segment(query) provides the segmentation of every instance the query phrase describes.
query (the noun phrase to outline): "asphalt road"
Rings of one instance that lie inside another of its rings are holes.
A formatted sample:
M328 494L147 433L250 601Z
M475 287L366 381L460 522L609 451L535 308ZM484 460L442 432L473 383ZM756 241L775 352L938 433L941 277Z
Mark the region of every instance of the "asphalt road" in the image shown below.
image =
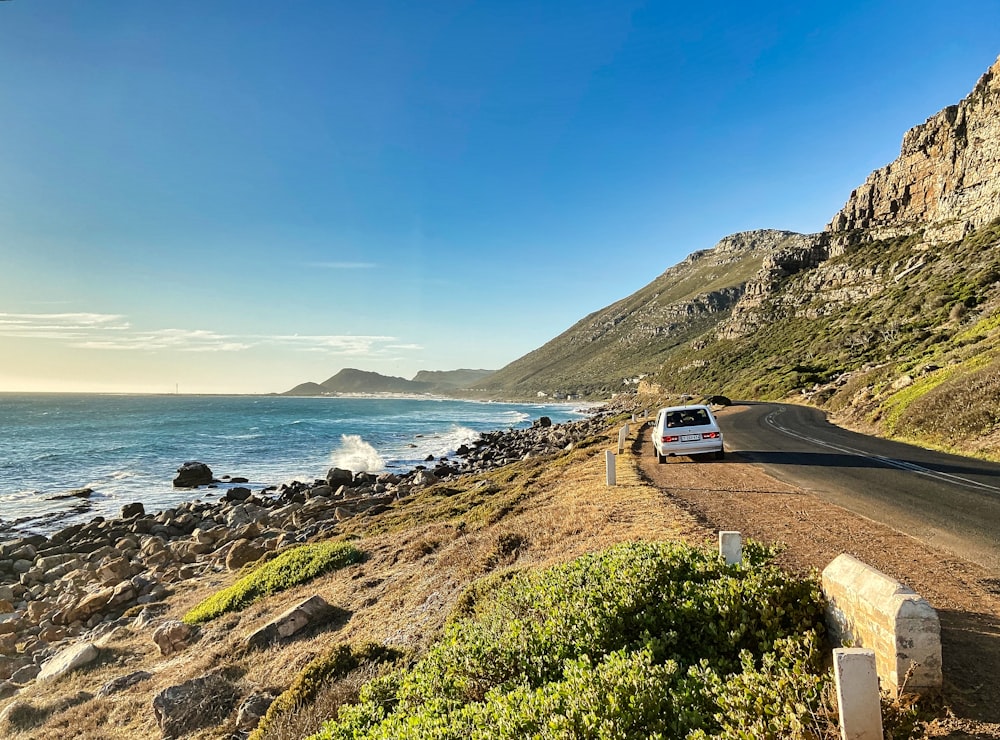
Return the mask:
M973 562L1000 574L1000 465L972 458L945 454L852 432L830 424L820 410L792 405L760 403L737 403L719 419L725 438L727 453L761 465L777 478L810 491L831 502Z

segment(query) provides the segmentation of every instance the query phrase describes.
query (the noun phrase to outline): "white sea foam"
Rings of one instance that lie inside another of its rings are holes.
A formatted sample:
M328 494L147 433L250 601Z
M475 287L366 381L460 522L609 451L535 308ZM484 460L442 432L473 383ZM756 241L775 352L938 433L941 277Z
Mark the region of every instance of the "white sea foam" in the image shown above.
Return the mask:
M362 439L360 435L343 434L341 438L341 446L332 452L330 459L333 466L357 472L378 472L383 470L386 462L373 446Z
M416 452L419 456L431 455L438 457L449 455L455 452L461 445L470 443L479 437L479 433L471 428L455 424L448 429L419 439Z

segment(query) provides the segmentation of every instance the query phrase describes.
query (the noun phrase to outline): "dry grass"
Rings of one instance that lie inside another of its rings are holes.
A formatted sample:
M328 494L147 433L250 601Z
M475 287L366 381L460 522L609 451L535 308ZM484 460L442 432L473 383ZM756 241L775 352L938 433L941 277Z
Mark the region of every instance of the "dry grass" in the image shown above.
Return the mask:
M357 517L346 524L344 534L368 555L366 560L266 599L202 628L200 640L178 657L162 658L151 641L151 630L119 629L103 647L112 657L47 686L29 686L18 699L37 707L52 707L43 725L8 734L16 739L61 740L67 736L108 740L159 736L151 707L153 695L164 689L222 666L230 666L241 697L261 689L284 690L311 661L339 643L379 642L420 652L437 636L463 590L477 578L514 567L551 565L628 540L680 540L702 545L712 534L639 478L634 454L630 450L619 456L616 487L606 487L604 453L617 439L616 430L584 447L552 458L525 461L488 474L438 486L396 503L382 515ZM282 611L315 593L350 614L331 631L321 631L263 651L248 652L242 645L246 637ZM330 687L330 695L299 711L300 719L277 725L275 737L293 737L297 731L316 726L357 687L350 680ZM220 573L183 584L170 599L165 618L178 619L204 597L236 580L236 574ZM109 680L140 669L153 672L153 678L107 698L94 698L68 708L57 704L83 690L93 695ZM232 717L225 725L205 730L191 738L221 738L233 729Z

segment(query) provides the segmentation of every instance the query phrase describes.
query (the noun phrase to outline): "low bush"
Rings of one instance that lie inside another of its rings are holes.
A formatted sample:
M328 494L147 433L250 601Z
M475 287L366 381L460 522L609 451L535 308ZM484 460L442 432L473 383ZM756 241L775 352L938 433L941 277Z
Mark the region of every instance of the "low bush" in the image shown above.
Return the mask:
M205 599L184 615L183 621L192 625L206 622L228 612L238 611L264 597L306 582L320 575L360 561L364 554L351 544L343 542L323 542L292 548L280 554L272 560L254 569L230 586Z
M717 739L796 737L823 712L822 692L830 677L821 669L822 601L816 581L793 579L770 563L774 552L747 542L743 563L728 567L714 554L671 543L629 543L542 571L518 571L506 579L492 578L488 588L471 588L461 600L460 615L448 622L443 638L418 663L371 681L360 690L358 703L341 706L335 721L327 723L314 740L377 738L682 738Z
M312 660L287 689L274 700L248 740L264 740L273 734L271 728L280 724L288 717L307 705L313 704L321 694L334 695L343 702L356 701L358 697L357 690L350 686L344 686L345 681L352 673L366 667L372 667L400 660L404 655L400 650L377 643L366 643L358 646L347 644L338 645L324 654Z

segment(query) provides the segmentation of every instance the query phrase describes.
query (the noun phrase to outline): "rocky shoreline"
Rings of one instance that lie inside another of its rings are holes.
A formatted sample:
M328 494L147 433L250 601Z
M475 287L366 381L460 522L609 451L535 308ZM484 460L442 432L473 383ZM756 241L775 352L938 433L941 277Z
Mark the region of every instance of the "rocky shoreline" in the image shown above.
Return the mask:
M191 501L169 510L147 514L140 502L124 506L119 517L69 526L47 537L43 535L26 536L0 545L0 699L11 697L33 682L49 679L97 657L101 637L121 626L133 626L150 632L164 656L177 649L177 627L163 624L162 613L175 584L209 574L237 570L271 552L316 539L336 537L340 523L356 516L374 516L422 488L465 475L485 472L517 461L565 450L606 429L610 416L628 410L625 400L597 409L586 419L554 425L544 416L527 429L483 433L473 444L460 447L451 458L430 459L405 474L355 472L332 467L323 479L268 487L255 491L243 486L230 487L220 501ZM122 676L100 690L106 694L121 690L142 677ZM0 725L17 700L0 713Z

